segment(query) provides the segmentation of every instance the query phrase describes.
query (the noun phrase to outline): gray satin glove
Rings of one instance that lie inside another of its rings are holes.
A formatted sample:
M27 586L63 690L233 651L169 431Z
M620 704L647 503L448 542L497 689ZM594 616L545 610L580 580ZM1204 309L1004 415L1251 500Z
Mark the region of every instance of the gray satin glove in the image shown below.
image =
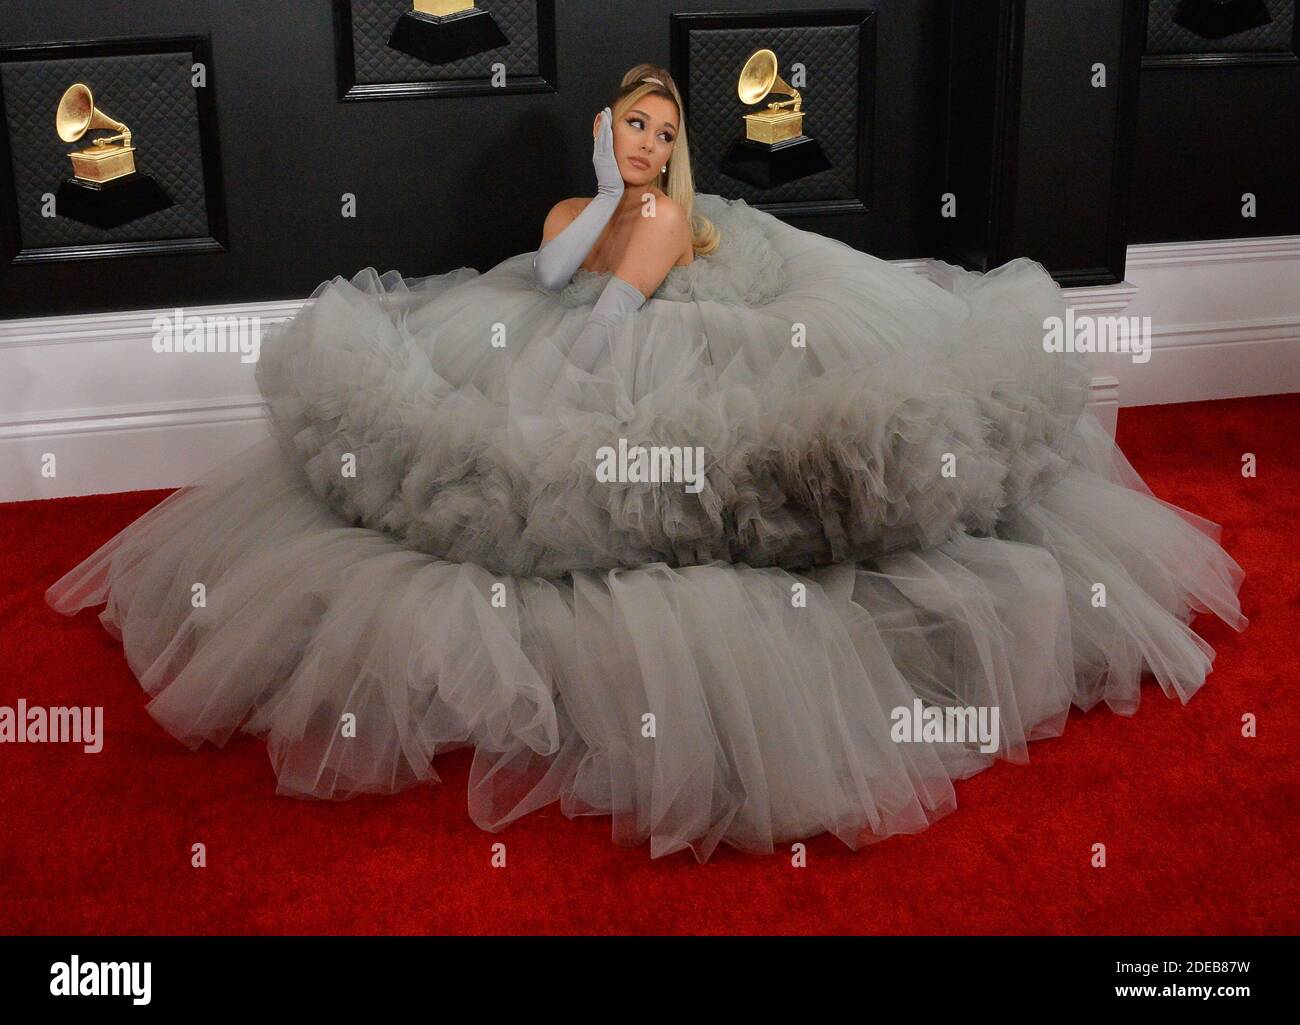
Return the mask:
M617 208L625 190L625 185L613 152L612 113L607 106L601 113L601 123L595 137L592 157L598 184L597 195L565 229L540 247L534 258L533 265L536 281L541 287L553 290L561 288L568 282L599 238Z
M623 318L639 309L648 300L639 289L614 274L601 293L583 329L570 347L568 357L571 362L588 373L593 373L612 357L612 337L614 328Z

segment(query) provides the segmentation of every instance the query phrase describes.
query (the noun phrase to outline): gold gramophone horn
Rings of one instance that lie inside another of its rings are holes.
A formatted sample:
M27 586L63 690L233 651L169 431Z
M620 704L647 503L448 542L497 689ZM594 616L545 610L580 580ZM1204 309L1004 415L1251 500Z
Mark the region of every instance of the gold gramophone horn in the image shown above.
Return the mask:
M124 124L109 117L96 107L91 89L83 83L75 83L64 92L56 110L56 129L60 139L66 142L75 142L91 130L115 130L120 134L92 139L92 146L69 154L75 176L85 181L102 182L125 176L135 171L131 130Z
M78 83L68 87L61 99L56 114L56 127L60 138L65 142L76 142L88 131L104 129L115 130L123 134L119 136L92 140L98 145L104 145L121 140L129 146L131 133L126 125L111 118L95 107L92 92L86 84Z
M795 111L801 111L802 95L778 75L778 56L770 49L764 48L756 51L747 59L738 80L738 94L741 101L747 105L756 104L773 92L791 97L790 100L770 103L768 109L774 110L788 107Z

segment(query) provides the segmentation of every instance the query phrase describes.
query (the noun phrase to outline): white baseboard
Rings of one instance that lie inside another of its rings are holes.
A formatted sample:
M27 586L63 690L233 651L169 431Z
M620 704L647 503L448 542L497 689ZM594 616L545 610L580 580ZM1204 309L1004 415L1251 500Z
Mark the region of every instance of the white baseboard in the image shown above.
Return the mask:
M268 425L251 364L242 362L238 354L159 354L152 349L156 317L172 310L146 310L0 321L0 502L183 486L268 434ZM186 315L259 317L263 328L297 313L305 299L185 308Z
M1138 291L1126 311L1127 315L1152 318L1152 348L1150 362L1138 363L1121 356L1099 361L1099 366L1118 379L1122 407L1300 392L1300 236L1135 245L1129 247L1126 276Z
M0 502L176 487L189 482L268 435L268 422L260 397L103 408L0 421Z
M0 502L181 486L267 435L268 427L251 366L234 354L170 355L153 352L154 318L171 310L144 310L0 321ZM1300 237L1130 246L1128 280L1118 285L1068 290L1068 303L1078 312L1152 316L1154 353L1146 365L1118 356L1097 357L1090 406L1112 433L1121 406L1300 391ZM198 316L259 317L263 328L297 313L305 299L190 307L184 312ZM905 260L895 264L930 276L930 260ZM45 475L52 455L54 475Z

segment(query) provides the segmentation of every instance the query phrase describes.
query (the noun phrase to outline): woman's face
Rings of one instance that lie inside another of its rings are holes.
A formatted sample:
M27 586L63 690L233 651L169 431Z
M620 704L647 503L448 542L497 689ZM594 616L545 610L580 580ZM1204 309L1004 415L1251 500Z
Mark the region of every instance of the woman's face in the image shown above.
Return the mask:
M674 150L678 129L678 115L676 107L670 100L656 94L647 94L633 103L612 125L614 151L623 179L632 186L645 186L656 182ZM599 128L599 115L594 128Z

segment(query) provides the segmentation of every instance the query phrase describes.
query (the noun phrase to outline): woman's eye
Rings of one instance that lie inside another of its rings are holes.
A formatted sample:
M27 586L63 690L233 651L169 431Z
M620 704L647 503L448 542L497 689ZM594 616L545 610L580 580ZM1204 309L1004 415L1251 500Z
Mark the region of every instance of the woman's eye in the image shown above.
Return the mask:
M634 117L627 119L626 123L639 128L643 128L643 121L639 118ZM661 132L660 137L670 144L674 141L674 136L666 132Z

